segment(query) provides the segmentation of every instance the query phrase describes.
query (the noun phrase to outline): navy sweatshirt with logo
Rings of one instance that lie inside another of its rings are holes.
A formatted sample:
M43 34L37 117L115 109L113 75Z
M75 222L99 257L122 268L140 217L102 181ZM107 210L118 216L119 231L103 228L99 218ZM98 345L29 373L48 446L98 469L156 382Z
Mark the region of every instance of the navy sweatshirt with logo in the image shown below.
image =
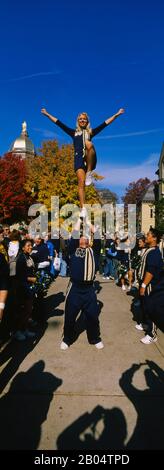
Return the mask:
M72 137L74 146L75 154L75 155L79 156L83 154L83 131L79 132L81 131L78 132L74 129L71 128L67 126L58 119L56 122L57 127L58 126L65 132L70 136ZM104 122L92 130L90 137L90 140L104 129L107 125L105 121Z

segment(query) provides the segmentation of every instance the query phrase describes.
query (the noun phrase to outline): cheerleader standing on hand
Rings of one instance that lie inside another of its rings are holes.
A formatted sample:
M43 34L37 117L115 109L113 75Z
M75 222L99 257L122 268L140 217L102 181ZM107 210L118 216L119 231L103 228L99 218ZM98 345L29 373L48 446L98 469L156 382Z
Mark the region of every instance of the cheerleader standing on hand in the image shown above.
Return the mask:
M84 206L85 202L85 185L88 186L92 183L92 172L96 167L97 160L96 153L95 149L91 141L91 139L103 130L107 126L113 122L116 118L125 112L124 109L120 109L116 114L106 120L100 125L93 129L91 129L88 115L84 112L78 115L76 125L76 129L70 128L63 123L58 119L47 112L45 108L40 111L65 132L72 137L74 146L75 155L74 166L78 181L78 191L80 203L81 211L80 216L85 218L86 214L86 210Z

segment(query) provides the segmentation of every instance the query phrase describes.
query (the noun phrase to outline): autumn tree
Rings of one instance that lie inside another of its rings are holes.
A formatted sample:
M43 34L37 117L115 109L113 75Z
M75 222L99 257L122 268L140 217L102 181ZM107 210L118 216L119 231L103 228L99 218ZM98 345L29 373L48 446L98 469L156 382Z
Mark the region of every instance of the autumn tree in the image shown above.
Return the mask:
M74 169L74 153L73 146L69 144L67 145L63 145L59 148L57 141L48 141L44 142L40 151L40 154L34 158L28 158L26 163L27 167L27 175L28 175L25 186L26 191L30 192L36 201L45 204L49 211L50 210L51 204L51 196L59 196L60 207L67 203L73 203L79 205L77 182L77 178ZM86 188L86 203L92 204L100 201L99 195L93 185ZM103 178L96 174L94 174L95 180L101 179Z
M130 183L129 182L128 188L127 186L125 190L125 194L122 198L122 200L126 206L129 204L137 204L140 198L142 193L146 188L151 181L146 177L144 178L142 178L138 179L135 183L134 181Z
M72 203L79 205L77 178L74 169L74 151L72 145L63 145L59 148L58 141L44 141L40 153L34 157L28 157L23 160L20 156L9 153L0 159L0 214L1 220L10 222L23 220L28 220L27 216L29 207L34 203L39 203L44 204L49 212L51 208L51 196L59 196L60 207L67 203ZM94 185L86 187L86 203L90 204L101 203L101 199ZM94 174L95 181L99 180L104 178L95 173Z
M20 156L14 155L11 153L6 153L4 157L0 159L0 219L4 222L5 220L11 222L21 220L22 218L26 218L28 208L30 204L31 199L30 194L24 191L24 186L26 178L26 167L25 162Z

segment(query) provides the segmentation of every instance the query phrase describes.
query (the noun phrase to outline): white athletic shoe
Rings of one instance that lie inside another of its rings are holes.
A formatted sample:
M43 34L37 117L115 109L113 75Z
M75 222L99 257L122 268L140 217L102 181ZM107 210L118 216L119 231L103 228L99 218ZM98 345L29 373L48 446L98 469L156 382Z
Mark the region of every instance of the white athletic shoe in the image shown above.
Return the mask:
M92 184L93 182L92 176L92 172L90 171L89 170L86 174L85 185L88 186Z
M60 349L63 350L64 350L68 349L69 345L68 347L68 343L67 345L63 340L60 345Z
M152 337L147 334L146 336L139 340L144 344L150 344L156 342L157 342L157 337L152 338Z
M144 329L142 325L142 323L138 324L136 324L135 327L137 330L141 331L145 330Z
M149 327L148 326L147 324L141 323L140 324L136 324L135 327L137 330L144 331L142 330L147 331Z
M95 346L97 349L103 349L104 347L104 345L101 340L100 342L96 343Z

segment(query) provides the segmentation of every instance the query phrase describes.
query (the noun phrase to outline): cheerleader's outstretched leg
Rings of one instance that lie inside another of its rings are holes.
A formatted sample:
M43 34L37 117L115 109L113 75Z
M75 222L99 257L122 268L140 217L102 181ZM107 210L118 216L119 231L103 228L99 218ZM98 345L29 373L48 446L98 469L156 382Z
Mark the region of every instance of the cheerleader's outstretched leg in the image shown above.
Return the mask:
M85 143L85 158L87 169L86 177L85 181L85 185L88 186L93 183L92 176L92 170L95 168L96 164L96 154L95 149L92 143L93 142L87 141Z

